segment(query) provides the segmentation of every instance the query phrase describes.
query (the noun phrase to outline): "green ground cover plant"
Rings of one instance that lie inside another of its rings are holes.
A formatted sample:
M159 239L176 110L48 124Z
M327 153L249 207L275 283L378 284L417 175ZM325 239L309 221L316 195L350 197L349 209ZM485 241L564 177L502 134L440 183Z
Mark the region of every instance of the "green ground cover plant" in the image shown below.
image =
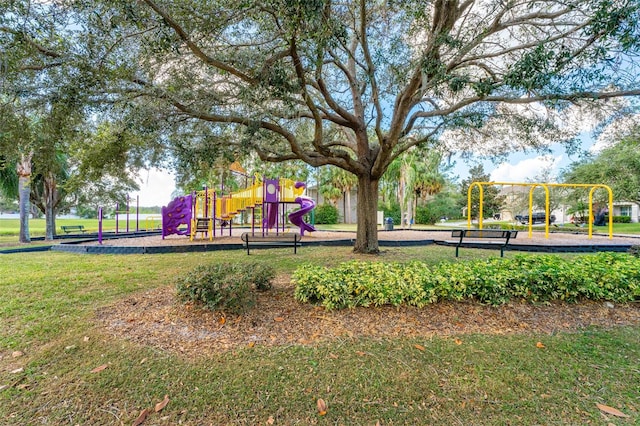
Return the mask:
M93 256L54 252L1 255L0 269L0 423L9 425L36 424L131 424L144 408L151 408L169 394L170 403L159 413L153 413L143 425L170 424L196 425L209 424L343 424L348 425L465 424L486 425L509 424L603 424L628 425L638 423L640 384L640 329L638 325L608 329L589 328L571 333L504 335L485 334L377 339L355 337L309 345L260 346L218 352L202 358L192 358L111 335L95 318L96 310L140 293L165 291L177 278L201 264L255 263L272 266L281 277L294 273L302 260L335 267L346 261L373 259L353 254L349 247L304 248L304 256L293 256L288 249L263 249L248 258L243 251L159 255ZM467 249L459 262L453 259L451 249L432 246L388 249L377 259L389 262L422 261L429 267L448 261L454 264L489 256L490 251ZM595 403L613 406L631 418L603 418ZM327 415L319 416L315 403L319 397L328 403ZM573 254L559 257L573 259Z
M516 255L509 259L494 258L460 263L445 262L431 266L423 262L393 263L352 261L330 268L309 264L299 267L292 277L296 285L295 298L300 301L318 303L328 309L352 308L356 306L407 305L421 307L439 300L453 300L458 301L469 299L492 305L500 305L516 298L533 302L592 300L604 300L622 302L640 300L640 259L629 254L611 253L598 253L578 256L568 260L552 255Z

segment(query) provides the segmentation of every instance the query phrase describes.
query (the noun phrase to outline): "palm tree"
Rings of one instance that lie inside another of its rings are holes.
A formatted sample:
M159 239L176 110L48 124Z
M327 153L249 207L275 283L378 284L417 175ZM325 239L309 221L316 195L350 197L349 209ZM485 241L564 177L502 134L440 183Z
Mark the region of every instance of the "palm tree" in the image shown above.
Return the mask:
M18 177L19 210L20 212L20 226L19 241L22 243L31 243L29 228L29 216L31 208L30 203L32 165L33 151L20 154L20 159L16 165L16 170Z
M19 242L24 243L30 243L29 227L30 200L30 188L33 152L31 145L32 140L31 121L27 118L17 113L11 103L3 103L0 109L0 147L4 155L2 160L4 171L0 178L2 190L8 196L16 196L19 200L20 224ZM6 170L11 167L14 170Z
M409 225L413 222L418 199L426 200L426 197L438 193L443 187L445 180L440 170L442 156L437 151L426 151L413 149L404 153L393 161L384 176L383 194L390 198L396 198L399 204L402 224Z
M414 211L416 211L418 202L419 199L426 203L428 197L434 196L442 191L446 182L445 177L441 171L442 156L438 153L434 153L425 157L422 157L422 161L416 163L416 176L414 184L415 200L416 205Z
M342 169L336 168L332 168L333 173L332 174L333 186L341 190L346 202L345 207L344 223L353 223L351 215L351 191L357 184L357 180L356 176Z
M334 174L337 169L333 167L324 167L320 169L319 176L319 181L318 190L324 199L328 201L332 206L336 207L337 202L342 194L342 190L335 185Z
M4 157L0 157L0 194L9 200L17 200L19 195L18 192L18 178L17 171L14 165L8 163Z

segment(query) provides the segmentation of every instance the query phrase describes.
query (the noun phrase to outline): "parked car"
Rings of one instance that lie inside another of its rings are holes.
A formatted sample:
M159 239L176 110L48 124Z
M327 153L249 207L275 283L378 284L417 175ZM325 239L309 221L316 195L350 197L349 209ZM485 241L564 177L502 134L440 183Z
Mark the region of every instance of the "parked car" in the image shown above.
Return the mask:
M537 212L532 214L532 223L534 224L541 223L545 223L546 214L543 212ZM522 224L529 224L529 215L516 215L516 220ZM556 219L555 215L550 215L549 219L549 223L555 223Z

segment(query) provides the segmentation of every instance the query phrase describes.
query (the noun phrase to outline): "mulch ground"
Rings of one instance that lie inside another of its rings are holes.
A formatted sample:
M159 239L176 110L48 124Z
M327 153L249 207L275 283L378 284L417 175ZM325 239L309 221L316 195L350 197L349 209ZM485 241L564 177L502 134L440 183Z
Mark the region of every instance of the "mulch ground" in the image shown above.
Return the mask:
M192 357L207 356L214 353L259 345L275 346L290 345L310 345L331 340L362 337L377 338L456 336L472 333L495 334L572 332L592 326L608 328L624 325L640 325L640 303L618 305L605 302L584 302L576 304L558 303L539 305L521 302L514 302L498 307L485 306L474 302L440 302L424 308L404 307L374 307L328 311L321 307L299 303L293 299L293 287L288 276L279 276L271 290L258 293L256 305L241 315L213 312L178 302L173 287L162 288L131 296L115 304L98 310L97 318L110 334L145 346L150 346Z

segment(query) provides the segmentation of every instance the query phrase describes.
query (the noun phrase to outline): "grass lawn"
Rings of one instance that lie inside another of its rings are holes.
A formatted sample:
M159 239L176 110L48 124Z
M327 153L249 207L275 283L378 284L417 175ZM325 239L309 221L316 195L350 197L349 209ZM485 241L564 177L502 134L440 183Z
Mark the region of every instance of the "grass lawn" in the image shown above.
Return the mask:
M98 219L56 219L57 234L63 235L62 226L67 225L82 225L87 232L98 232ZM20 227L18 219L0 219L0 236L13 236L17 238L19 234ZM30 236L37 237L45 235L45 220L43 219L29 219L29 226ZM114 231L116 227L115 219L103 219L103 231ZM139 221L139 228L144 231L147 226L152 227L151 221L148 225L143 219ZM126 229L126 221L120 220L118 225L119 231L124 232ZM136 226L135 215L129 222L130 231L134 231ZM156 219L154 226L159 223Z
M609 330L589 329L574 333L507 335L468 335L452 337L373 339L355 337L311 345L264 346L256 345L196 360L114 337L95 321L95 310L138 292L162 288L193 266L207 262L268 262L284 275L292 272L302 260L330 266L354 258L371 258L353 255L348 247L308 248L295 257L287 250L260 250L249 258L242 251L157 255L95 256L53 252L1 255L0 266L0 416L6 424L132 424L140 412L169 396L170 402L160 413L154 414L143 424L343 424L347 425L470 424L640 424L640 325ZM387 250L379 260L452 261L451 251L431 246ZM603 419L595 403L616 407L632 417ZM316 406L318 397L328 402L327 414L319 417ZM463 259L496 254L468 249ZM92 368L107 365L102 371L91 373ZM535 347L537 342L544 342L544 348Z

